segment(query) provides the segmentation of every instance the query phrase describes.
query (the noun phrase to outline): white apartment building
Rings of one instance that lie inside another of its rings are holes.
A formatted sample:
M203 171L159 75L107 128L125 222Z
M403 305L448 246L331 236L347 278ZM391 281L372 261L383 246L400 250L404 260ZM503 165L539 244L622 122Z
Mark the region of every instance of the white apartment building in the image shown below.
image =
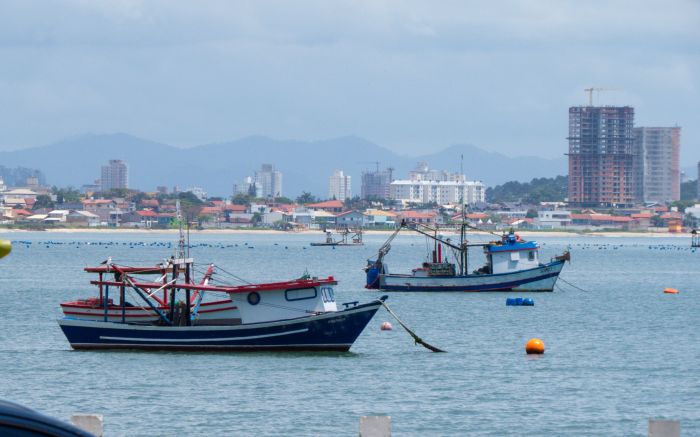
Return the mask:
M473 204L485 201L485 185L479 181L468 181L442 180L438 181L426 180L397 180L390 183L390 199L401 201L405 203L409 202L425 204L434 202L441 205L466 203L464 204Z
M100 183L102 191L108 191L112 189L118 189L129 188L128 166L123 160L109 160L108 165L101 167L101 174Z
M262 164L261 169L255 173L255 183L260 185L262 189L260 193L258 193L258 197L267 198L282 197L282 173L279 171L274 169L271 164Z
M351 190L351 176L347 175L346 176L342 170L337 170L329 177L329 191L328 198L343 201L352 197Z

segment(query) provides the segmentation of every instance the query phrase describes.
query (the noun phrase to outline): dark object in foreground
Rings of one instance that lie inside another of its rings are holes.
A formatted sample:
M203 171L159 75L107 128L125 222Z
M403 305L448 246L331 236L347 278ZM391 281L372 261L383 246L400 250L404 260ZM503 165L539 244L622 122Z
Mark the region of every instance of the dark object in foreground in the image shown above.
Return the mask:
M60 437L94 437L94 435L74 426L70 424L42 414L24 406L14 403L0 400L0 435L5 436L45 436Z

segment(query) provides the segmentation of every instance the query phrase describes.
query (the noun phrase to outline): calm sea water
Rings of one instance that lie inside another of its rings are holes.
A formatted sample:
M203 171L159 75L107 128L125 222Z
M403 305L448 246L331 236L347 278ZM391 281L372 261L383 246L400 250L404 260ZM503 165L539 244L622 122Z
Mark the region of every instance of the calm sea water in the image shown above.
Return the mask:
M395 435L646 435L648 417L680 419L684 435L700 435L700 253L689 249L689 239L639 238L539 237L544 260L571 246L572 263L566 266L561 277L587 291L579 291L563 283L555 293L533 293L535 307L505 307L506 294L390 294L389 305L425 340L449 352L437 355L418 346L395 324L394 331L382 332L378 326L391 317L381 309L349 353L190 353L72 352L56 322L60 302L94 295L84 268L110 257L122 264L156 263L173 252L159 243L173 243L174 235L15 233L0 236L15 241L12 254L0 262L0 398L18 402L65 420L74 412L96 412L105 415L107 436L193 435L357 435L360 415L391 415ZM279 280L300 276L306 269L314 275L334 275L339 281L337 301L367 301L380 294L363 290L365 260L374 255L386 236L367 235L365 247L311 248L308 243L324 239L319 235L192 235L193 253L199 263L213 262L250 281ZM396 239L387 261L392 271L409 270L425 258L426 243L422 237L405 235ZM530 359L523 350L530 337L540 337L548 347L544 356ZM679 295L663 295L665 286L682 290Z

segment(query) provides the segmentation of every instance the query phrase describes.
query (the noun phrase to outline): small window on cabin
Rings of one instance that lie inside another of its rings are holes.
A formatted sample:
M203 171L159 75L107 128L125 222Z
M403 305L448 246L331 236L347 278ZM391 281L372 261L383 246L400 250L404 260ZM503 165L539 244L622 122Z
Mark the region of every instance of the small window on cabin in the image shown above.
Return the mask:
M312 299L317 297L317 292L316 288L302 288L300 289L291 289L285 291L285 297L287 301L295 301L308 299Z
M535 259L535 252L533 251L529 251L528 254L528 260L530 261L534 261Z

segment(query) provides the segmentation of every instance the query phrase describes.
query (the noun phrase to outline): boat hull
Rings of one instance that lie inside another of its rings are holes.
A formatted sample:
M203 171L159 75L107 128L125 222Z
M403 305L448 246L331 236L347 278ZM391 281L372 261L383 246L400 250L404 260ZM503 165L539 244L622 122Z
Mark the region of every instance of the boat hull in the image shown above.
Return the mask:
M379 284L378 289L386 291L436 292L479 292L502 291L552 291L564 264L563 260L542 265L536 268L500 274L469 275L463 276L421 276L390 274L380 274L378 280Z
M58 322L73 349L136 349L159 350L210 351L290 351L348 351L354 342L382 304L380 300L346 310L280 321L229 326L149 326L62 318Z

